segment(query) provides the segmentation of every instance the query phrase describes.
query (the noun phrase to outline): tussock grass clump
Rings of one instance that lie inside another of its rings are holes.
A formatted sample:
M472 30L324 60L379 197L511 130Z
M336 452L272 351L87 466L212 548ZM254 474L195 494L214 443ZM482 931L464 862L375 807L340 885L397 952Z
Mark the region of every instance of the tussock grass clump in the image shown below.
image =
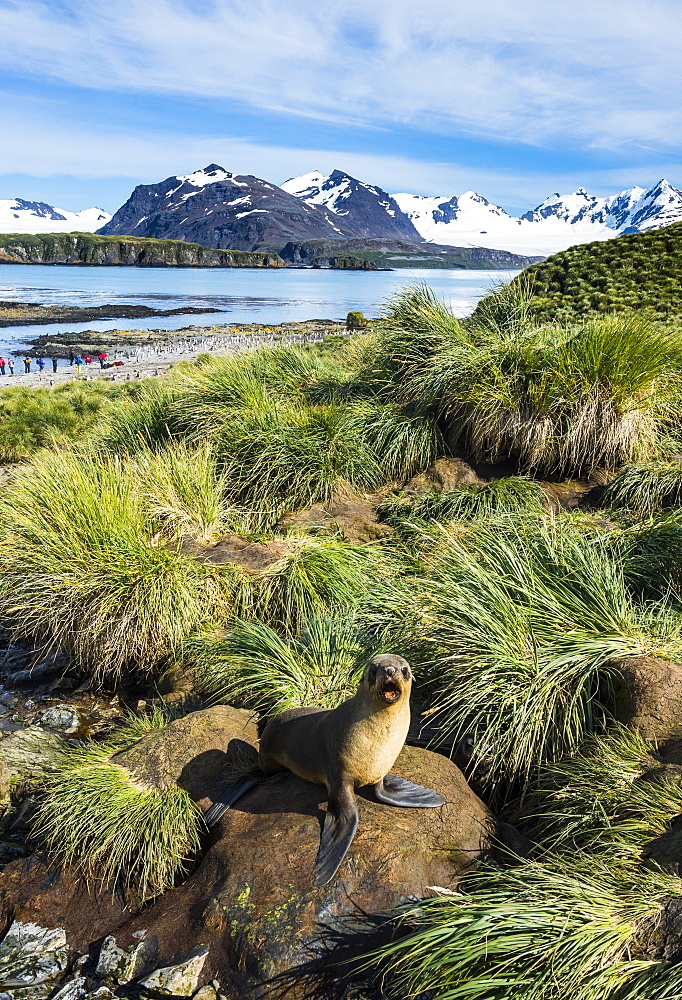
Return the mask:
M345 411L336 405L314 407L278 406L253 414L237 415L223 427L217 442L218 453L224 463L234 502L270 510L275 520L286 511L330 500L335 489L346 483L361 491L374 489L383 481L382 471L376 457L364 441L347 433Z
M617 511L630 512L640 516L650 516L664 511L682 507L682 465L665 462L632 464L623 468L605 488L602 500L603 506Z
M105 743L91 743L65 747L51 762L50 770L44 779L38 813L33 832L63 864L80 864L86 878L112 890L132 890L145 900L169 889L198 850L202 819L201 812L184 789L174 786L160 793L137 786L129 773L111 760L112 755L130 745L151 729L164 723L158 714L149 719L132 720Z
M507 520L471 526L465 534L444 533L446 539L433 556L433 568L423 587L422 626L434 659L430 674L445 731L458 737L473 731L478 736L478 749L495 780L519 778L527 782L542 764L557 760L576 749L585 736L604 727L612 703L613 657L652 651L680 653L680 618L664 605L654 610L639 606L630 594L618 556L604 547L599 536L581 534L568 519L515 521Z
M240 600L236 595L233 605L233 613L244 617L258 617L269 623L282 623L294 630L312 616L357 608L376 597L387 578L399 575L403 567L399 559L376 546L344 543L333 538L310 538L304 536L297 541L287 555L256 576L243 580Z
M458 489L438 492L433 491L417 496L406 493L394 494L386 498L378 507L379 515L390 524L415 518L426 521L470 520L479 519L483 520L502 514L542 514L545 510L546 495L539 485L526 477L517 476L492 481L480 486L464 486Z
M641 523L622 533L617 540L617 546L624 563L626 580L633 593L641 598L652 601L663 599L678 607L682 597L682 520L677 513L666 517Z
M554 854L541 861L526 862L514 868L489 870L467 877L460 884L463 894L425 900L407 912L406 920L413 931L371 957L389 967L384 986L395 997L430 995L446 1000L616 1000L671 1000L682 992L682 967L674 961L652 960L656 940L663 937L665 907L679 897L679 879L657 871L618 865L611 868L605 860L583 855Z
M351 619L339 620L311 615L297 635L286 628L282 635L260 621L240 621L220 635L198 637L188 642L184 656L194 666L199 689L221 701L243 703L265 715L273 715L297 705L308 705L333 708L354 693L369 655Z
M0 552L0 608L17 632L71 652L79 665L100 676L117 674L130 666L147 671L193 629L206 623L223 607L232 579L157 542L134 479L118 461L86 461L71 453L37 458L3 493L0 499L0 521L7 535Z
M52 389L39 387L35 388L13 387L0 390L0 462L14 463L27 459L39 448L76 441L90 433L102 417L105 405L122 392L123 386L115 387L102 382L87 383L70 383Z
M525 325L515 304L505 321L503 302L488 323L470 323L466 329L428 289L420 288L404 292L395 307L388 312L385 331L376 342L375 355L358 374L358 383L368 385L384 399L429 408L448 425L450 448L461 448L477 460L495 462L514 457L526 471L573 474L649 458L656 453L657 438L674 422L682 394L682 338L677 331L664 331L636 315L596 318L571 327ZM512 289L499 294L514 297Z
M361 401L348 406L343 423L343 433L348 439L361 441L367 448L380 471L380 480L385 481L406 479L425 468L446 451L441 431L432 415L425 412L410 412L396 406L379 404L374 401Z
M123 400L107 412L106 418L88 443L93 450L103 455L131 455L140 451L164 446L179 429L176 424L173 406L175 391L171 385L154 379L147 379L140 384L136 398Z
M549 766L543 771L524 805L524 826L533 837L559 851L574 849L602 854L636 863L645 845L664 831L672 818L682 813L682 790L677 780L667 774L655 755L655 747L638 735L619 726L605 735L592 737L576 754Z
M218 470L218 463L208 442L194 446L178 440L156 452L150 451L140 452L131 464L127 473L137 479L137 489L149 521L160 525L163 532L171 538L189 534L205 543L225 532L239 513L228 505L226 497L226 476Z

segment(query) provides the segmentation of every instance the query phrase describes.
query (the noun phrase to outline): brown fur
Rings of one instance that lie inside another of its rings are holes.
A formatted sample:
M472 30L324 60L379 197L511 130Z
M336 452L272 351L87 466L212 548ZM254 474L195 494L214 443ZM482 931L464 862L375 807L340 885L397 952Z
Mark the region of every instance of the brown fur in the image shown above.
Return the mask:
M276 717L265 727L260 744L259 766L266 774L286 768L304 779L327 787L328 793L347 783L354 788L377 783L387 774L403 747L410 723L409 700L412 678L409 666L401 656L383 655L372 658L365 669L362 682L355 695L332 710L304 707L287 710ZM381 694L388 682L394 682L400 693L396 701L388 703ZM392 676L386 674L387 667L396 671ZM409 672L407 678L402 674L403 668Z

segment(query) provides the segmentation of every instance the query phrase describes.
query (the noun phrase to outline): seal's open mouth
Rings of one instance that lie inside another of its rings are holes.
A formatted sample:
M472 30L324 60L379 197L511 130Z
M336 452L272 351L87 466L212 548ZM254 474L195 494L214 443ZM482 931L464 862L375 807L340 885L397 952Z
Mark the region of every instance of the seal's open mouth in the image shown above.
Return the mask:
M389 703L394 702L400 697L401 692L399 687L395 682L388 680L390 681L385 681L380 692L382 699Z

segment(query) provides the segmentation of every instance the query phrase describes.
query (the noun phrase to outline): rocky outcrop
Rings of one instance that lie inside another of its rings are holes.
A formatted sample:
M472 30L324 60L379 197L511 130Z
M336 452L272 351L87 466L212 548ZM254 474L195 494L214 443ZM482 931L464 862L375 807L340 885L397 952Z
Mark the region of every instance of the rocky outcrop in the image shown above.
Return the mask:
M279 252L280 257L288 263L313 266L332 266L333 259L342 255L359 257L385 268L416 267L458 269L522 269L541 258L529 257L502 250L488 249L480 247L459 247L414 243L401 239L381 237L377 235L370 238L324 239L287 242Z
M230 753L238 753L242 745L246 748L258 739L253 713L223 705L216 706L192 713L172 722L160 729L151 731L131 746L113 755L111 762L127 771L136 787L160 793L175 785L185 789L195 801L208 806L224 778L225 769L230 767Z
M59 264L102 266L223 267L282 267L284 262L274 253L230 252L180 240L162 239L147 239L136 237L102 236L85 233L66 234L14 235L0 236L0 263Z
M464 486L472 486L483 485L485 481L479 477L473 468L461 458L438 458L427 469L411 478L404 486L405 492L412 493L443 492L457 489Z
M394 767L395 773L438 790L447 799L443 808L428 810L393 808L359 797L359 830L338 875L328 887L316 888L312 882L312 869L319 842L325 790L288 774L250 790L214 827L201 863L185 882L136 912L131 900L128 909L105 889L89 891L72 868L59 874L40 856L8 866L0 876L0 900L4 912L23 922L63 930L72 954L93 953L93 946L109 936L106 962L118 970L144 972L146 985L163 988L157 970L174 969L169 980L192 973L192 987L216 980L229 999L261 997L265 983L275 997L301 997L312 981L343 972L333 964L339 957L350 958L368 946L366 922L385 924L387 910L405 901L429 895L431 886L455 887L460 874L490 850L496 830L492 815L467 785L460 770L448 759L423 749L405 747ZM133 954L143 940L149 946ZM151 961L156 972L146 971Z
M665 659L641 655L634 655L612 660L610 665L617 668L622 678L616 685L616 715L619 721L638 732L646 739L657 743L682 735L682 665Z

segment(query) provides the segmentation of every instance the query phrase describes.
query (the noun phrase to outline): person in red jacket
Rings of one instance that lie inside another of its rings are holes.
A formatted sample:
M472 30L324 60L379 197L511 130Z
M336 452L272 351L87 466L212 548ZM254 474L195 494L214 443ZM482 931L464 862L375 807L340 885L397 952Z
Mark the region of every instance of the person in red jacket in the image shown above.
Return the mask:
M104 369L104 365L107 360L108 356L107 352L102 352L97 356L100 363L100 367Z

